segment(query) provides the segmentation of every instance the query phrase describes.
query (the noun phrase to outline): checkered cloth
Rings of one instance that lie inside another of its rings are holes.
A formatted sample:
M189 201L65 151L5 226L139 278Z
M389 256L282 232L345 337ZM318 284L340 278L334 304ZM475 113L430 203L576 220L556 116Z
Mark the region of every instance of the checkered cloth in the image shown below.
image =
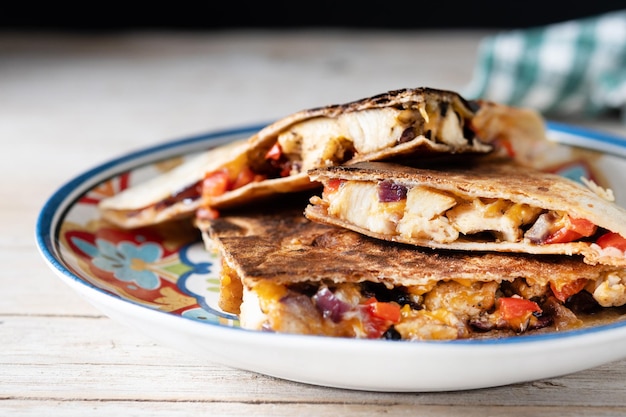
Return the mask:
M578 115L590 117L621 112L622 120L626 124L626 9L586 18L562 22L546 26L498 33L483 40L480 45L473 78L463 95L468 98L483 98L507 104L533 108L548 116L556 115L567 116Z

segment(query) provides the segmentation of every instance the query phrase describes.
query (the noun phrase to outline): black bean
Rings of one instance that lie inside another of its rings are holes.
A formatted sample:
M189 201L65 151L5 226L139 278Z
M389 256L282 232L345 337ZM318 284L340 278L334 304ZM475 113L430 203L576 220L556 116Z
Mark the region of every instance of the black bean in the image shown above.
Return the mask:
M386 340L400 340L402 339L401 334L393 327L395 326L392 326L380 337Z

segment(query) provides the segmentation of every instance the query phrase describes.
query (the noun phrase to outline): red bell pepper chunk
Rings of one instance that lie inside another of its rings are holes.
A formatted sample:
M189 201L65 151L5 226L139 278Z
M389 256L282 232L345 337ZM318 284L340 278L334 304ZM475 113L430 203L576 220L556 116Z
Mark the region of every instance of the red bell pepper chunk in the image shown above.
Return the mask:
M604 249L608 247L614 247L622 251L626 251L626 239L617 233L613 232L609 232L599 237L596 243L602 248Z
M238 175L235 180L229 188L230 190L234 190L253 182L257 182L263 180L267 176L259 174L255 174L249 166L245 166Z
M395 303L385 302L379 302L374 298L370 298L363 303L360 307L360 309L364 314L363 321L362 319L363 328L368 338L379 338L390 328L391 324L400 322L401 316L401 309L399 305Z
M228 171L224 169L220 169L222 170L215 171L206 175L203 181L202 188L202 192L203 196L217 196L221 195L229 189L230 185L230 180Z
M401 307L397 303L385 302L379 302L374 299L370 299L366 301L368 308L369 313L373 316L381 319L390 321L394 323L398 323L401 318Z
M266 154L265 157L266 159L279 160L282 155L282 149L280 146L278 142L276 142L270 149Z
M570 282L558 288L556 284L550 281L550 287L555 297L562 302L564 302L570 297L575 294L579 292L584 288L588 281L588 279L583 278Z
M508 321L523 318L535 312L540 312L542 311L538 304L530 300L516 297L500 297L497 302L497 311L499 311L503 319Z
M591 222L585 219L572 218L568 216L566 220L566 224L548 237L545 242L546 244L559 243L566 243L574 241L583 237L587 237L592 235L595 233L597 226Z
M253 181L254 179L254 173L250 168L246 166L242 170L237 176L237 177L230 187L230 189L236 189L241 187Z
M343 180L334 178L336 179L331 179L326 183L324 188L324 192L328 193L332 193L337 191L339 188Z

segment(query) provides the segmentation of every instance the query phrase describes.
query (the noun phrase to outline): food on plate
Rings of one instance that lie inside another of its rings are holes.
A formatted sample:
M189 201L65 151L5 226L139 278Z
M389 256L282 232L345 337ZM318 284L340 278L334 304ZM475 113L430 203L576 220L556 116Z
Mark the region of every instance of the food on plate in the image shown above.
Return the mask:
M271 123L246 139L220 145L189 158L171 170L102 200L99 205L103 218L125 229L189 218L201 233L206 249L218 252L221 258L219 308L237 316L244 329L339 337L402 340L446 340L495 337L576 329L606 318L623 318L626 307L626 210L614 204L612 191L584 178L579 182L541 171L554 144L547 139L543 120L536 112L481 100L467 101L455 92L425 88L397 90L343 104L307 109Z
M343 227L380 239L433 248L472 251L519 252L537 254L581 255L587 264L626 265L626 210L614 203L612 190L600 187L591 181L582 179L583 184L558 175L544 172L517 164L509 159L478 158L452 164L432 164L427 167L412 167L386 162L368 162L342 166L313 169L309 173L312 179L325 184L321 196L313 196L304 213L311 220ZM623 288L626 281L618 280L617 285Z
M535 255L515 253L435 250L372 238L344 228L314 222L305 218L299 203L279 209L274 205L265 208L257 207L252 211L235 211L216 218L196 220L207 249L219 252L222 258L220 304L223 310L238 315L242 328L285 333L354 338L405 340L446 340L494 337L576 329L588 324L588 320L601 314L623 314L623 308L615 307L626 303L626 287L614 284L626 282L625 268L608 265L588 265L578 256Z
M204 175L206 171L220 170L237 160L247 146L244 139L222 145L192 157L167 171L109 197L102 199L99 204L99 209L103 218L123 228L133 228L185 218L199 208L201 202L199 181Z
M444 155L504 153L524 159L534 148L533 143L546 142L543 119L533 110L515 108L484 101L467 101L456 92L427 88L414 88L391 91L352 102L309 109L292 114L266 126L243 142L211 149L150 181L130 187L117 195L101 200L100 207L104 218L121 227L130 228L158 223L176 218L197 216L207 218L219 216L219 210L230 208L278 194L300 191L320 186L310 180L307 171L313 168L367 161L406 158L421 159Z

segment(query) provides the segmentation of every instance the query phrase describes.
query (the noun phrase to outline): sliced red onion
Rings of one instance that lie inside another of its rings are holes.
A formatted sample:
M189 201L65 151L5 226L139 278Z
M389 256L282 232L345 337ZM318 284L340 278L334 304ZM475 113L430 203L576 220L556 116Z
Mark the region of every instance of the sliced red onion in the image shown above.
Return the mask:
M384 202L397 202L406 199L407 193L407 188L390 180L382 180L378 185L378 193L379 201Z
M336 323L342 319L344 313L351 309L349 304L341 300L337 297L334 294L329 288L324 286L319 289L313 297L313 300L316 306L325 318L329 318Z

